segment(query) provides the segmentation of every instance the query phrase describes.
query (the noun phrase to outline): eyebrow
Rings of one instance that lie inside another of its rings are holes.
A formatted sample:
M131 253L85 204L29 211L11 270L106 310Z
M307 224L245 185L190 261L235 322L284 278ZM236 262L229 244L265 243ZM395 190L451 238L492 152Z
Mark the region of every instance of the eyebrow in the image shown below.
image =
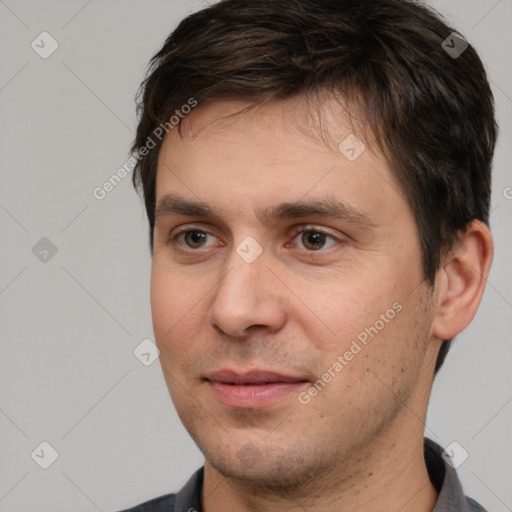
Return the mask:
M270 223L285 219L309 217L328 217L342 220L368 228L375 228L376 224L366 212L333 198L323 198L306 200L302 199L294 202L286 202L263 208L257 208L255 214L262 223ZM159 201L155 210L155 221L174 215L220 219L220 215L213 210L206 202L188 199L178 194L174 193L163 196Z

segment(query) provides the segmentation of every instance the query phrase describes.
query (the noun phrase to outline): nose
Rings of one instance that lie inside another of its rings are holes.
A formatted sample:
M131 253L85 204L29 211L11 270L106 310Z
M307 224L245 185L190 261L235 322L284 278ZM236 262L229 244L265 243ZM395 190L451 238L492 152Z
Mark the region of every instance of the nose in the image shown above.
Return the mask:
M272 269L271 258L267 258L264 251L255 261L249 263L243 260L234 250L227 263L228 270L218 283L208 314L208 321L223 333L233 337L244 337L251 327L265 328L272 332L278 331L286 322L286 289L276 276L276 268Z

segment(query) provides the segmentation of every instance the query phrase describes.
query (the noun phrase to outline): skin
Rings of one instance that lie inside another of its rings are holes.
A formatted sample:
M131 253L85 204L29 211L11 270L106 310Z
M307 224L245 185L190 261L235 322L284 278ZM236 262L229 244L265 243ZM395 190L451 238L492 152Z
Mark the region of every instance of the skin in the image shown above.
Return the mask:
M186 200L206 202L216 215L207 217L170 214L156 217L151 286L153 323L163 371L174 405L185 427L206 457L202 501L205 512L256 511L431 511L438 496L429 480L423 458L425 420L440 340L454 337L470 323L481 299L493 254L491 233L483 223L474 220L452 250L444 254L433 289L423 279L418 235L412 212L382 153L349 123L344 110L331 100L325 100L322 119L327 139L323 138L302 97L271 102L245 113L227 118L247 105L243 101L224 100L198 106L183 122L183 138L174 130L166 136L159 157L156 194L158 205L167 194L178 194ZM204 377L208 372L222 368L271 370L308 380L301 388L267 407L247 409L227 406L217 401ZM371 227L324 215L272 220L259 218L257 210L288 201L333 198L366 213ZM402 308L306 405L298 400L298 391L305 392L348 350L363 330L374 325L397 302ZM366 150L352 163L336 147L352 132L366 143ZM249 264L235 250L249 235L261 245L262 253ZM293 227L322 228L328 233L312 250L308 234L295 234ZM178 227L194 232L196 238L177 233ZM197 232L210 233L196 246Z

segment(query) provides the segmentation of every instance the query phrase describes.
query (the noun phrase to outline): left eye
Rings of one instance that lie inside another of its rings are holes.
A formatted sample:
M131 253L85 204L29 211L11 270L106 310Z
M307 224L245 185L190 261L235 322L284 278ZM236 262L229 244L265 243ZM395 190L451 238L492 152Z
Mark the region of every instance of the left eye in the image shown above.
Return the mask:
M296 234L295 239L299 239L304 248L309 251L316 251L334 246L338 242L333 236L322 231L315 229L309 229L307 230L303 230ZM331 241L330 245L325 246L329 239Z

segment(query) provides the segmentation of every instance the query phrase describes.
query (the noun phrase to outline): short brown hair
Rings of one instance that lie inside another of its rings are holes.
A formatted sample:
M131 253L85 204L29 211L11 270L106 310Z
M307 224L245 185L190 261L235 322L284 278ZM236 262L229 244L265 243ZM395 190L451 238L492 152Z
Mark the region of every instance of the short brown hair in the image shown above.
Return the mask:
M159 52L152 58L147 76L141 86L138 105L139 122L132 151L144 146L156 127L169 121L170 116L192 97L199 102L224 98L246 98L254 106L270 100L300 95L312 96L324 91L334 92L357 105L402 188L415 216L422 255L424 278L433 286L443 250L450 247L474 218L488 224L491 184L491 165L497 134L493 98L483 65L471 44L459 55L450 54L442 42L448 40L454 46L452 30L433 9L409 0L223 0L185 18L171 34ZM138 160L133 173L133 186L142 188L150 229L150 246L153 251L157 159L161 143L159 139L156 148ZM441 367L452 340L445 340L438 355L435 372Z

